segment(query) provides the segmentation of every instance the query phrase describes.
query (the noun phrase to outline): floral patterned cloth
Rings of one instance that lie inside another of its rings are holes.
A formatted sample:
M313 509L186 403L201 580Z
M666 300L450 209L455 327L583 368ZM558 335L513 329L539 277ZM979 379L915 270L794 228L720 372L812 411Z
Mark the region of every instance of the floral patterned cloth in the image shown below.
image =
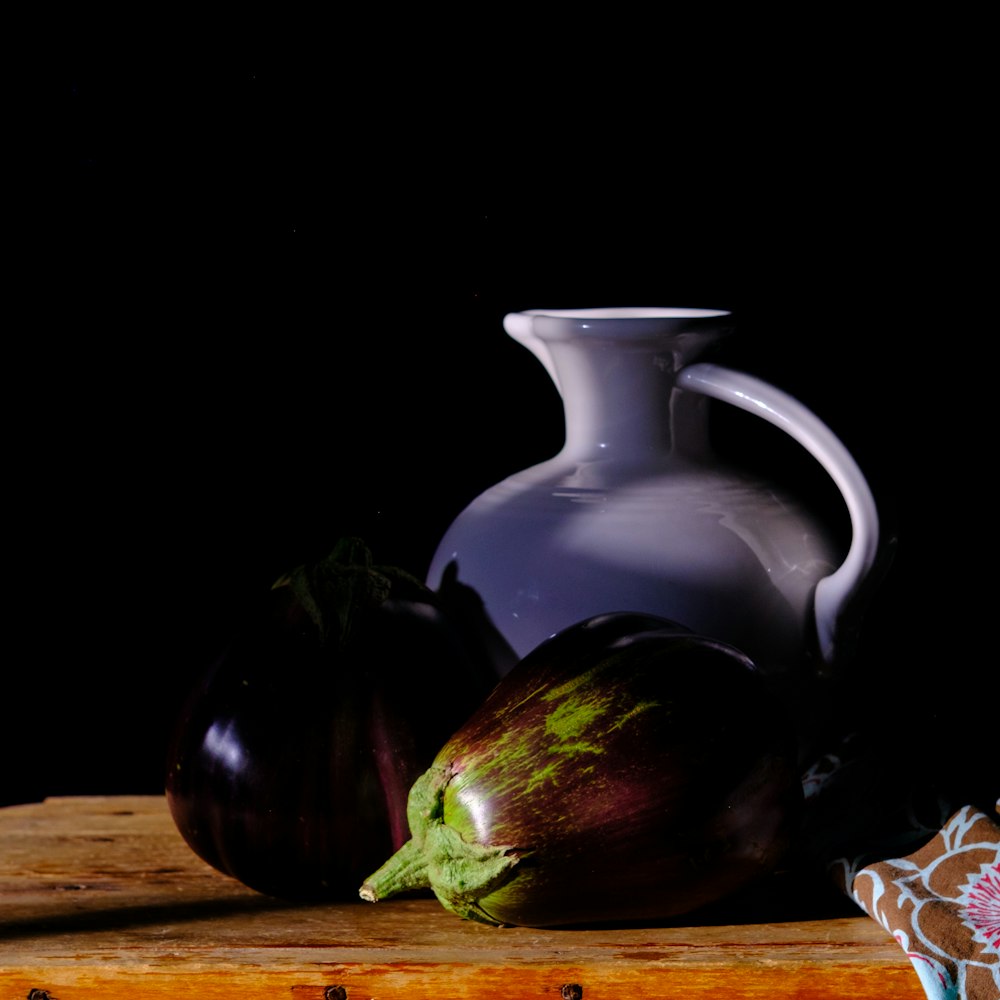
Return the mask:
M838 886L895 939L911 961L928 1000L1000 1000L1000 805L993 776L987 778L994 794L976 784L972 806L919 775L909 782L897 756L852 735L814 763L802 778L808 812L807 838L814 861L825 866Z
M995 818L967 805L955 812L930 841L906 856L868 863L841 859L836 866L839 883L866 912L892 934L911 961L929 1000L1000 1000L1000 826Z

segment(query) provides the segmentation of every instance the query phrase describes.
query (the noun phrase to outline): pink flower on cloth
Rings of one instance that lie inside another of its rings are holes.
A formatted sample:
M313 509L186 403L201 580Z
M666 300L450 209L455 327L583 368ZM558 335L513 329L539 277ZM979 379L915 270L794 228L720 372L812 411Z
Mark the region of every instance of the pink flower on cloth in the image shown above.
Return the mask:
M973 940L983 945L994 954L1000 953L1000 862L983 866L978 876L974 876L965 888L965 895L961 901L966 913L966 924L972 932Z
M850 894L864 910L890 932L910 958L929 1000L1000 1000L1000 827L996 820L967 805L955 813L929 843L905 857L875 862L845 875Z

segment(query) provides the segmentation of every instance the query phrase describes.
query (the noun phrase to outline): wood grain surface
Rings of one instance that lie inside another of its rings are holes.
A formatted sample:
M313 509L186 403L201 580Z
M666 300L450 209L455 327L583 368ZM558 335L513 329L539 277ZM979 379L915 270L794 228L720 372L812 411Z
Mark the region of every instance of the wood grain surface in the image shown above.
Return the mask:
M289 904L260 895L202 863L181 839L160 796L55 799L0 809L0 1000L73 1000L78 997L143 1000L279 997L301 1000L559 998L800 998L922 1000L924 994L904 952L876 923L864 915L644 928L549 930L487 927L460 921L429 898L392 900L379 904Z

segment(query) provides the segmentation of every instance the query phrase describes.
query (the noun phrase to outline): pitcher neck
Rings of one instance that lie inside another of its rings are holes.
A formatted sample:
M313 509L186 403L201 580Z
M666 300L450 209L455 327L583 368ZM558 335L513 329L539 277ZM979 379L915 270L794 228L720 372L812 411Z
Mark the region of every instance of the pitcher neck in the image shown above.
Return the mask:
M681 391L676 382L682 361L664 345L613 343L590 341L551 341L548 346L563 398L566 432L563 455L578 461L606 460L640 462L681 458L696 460L709 457L708 426L708 400L704 395Z

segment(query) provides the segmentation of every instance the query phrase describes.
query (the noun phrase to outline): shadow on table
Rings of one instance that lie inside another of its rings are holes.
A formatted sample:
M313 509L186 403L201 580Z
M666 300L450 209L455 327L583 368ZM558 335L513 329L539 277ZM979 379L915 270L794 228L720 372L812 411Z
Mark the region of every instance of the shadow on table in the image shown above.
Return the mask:
M0 919L0 941L83 932L119 931L143 926L164 925L216 919L247 914L318 908L330 904L292 902L261 895L241 895L237 896L181 902L151 902L147 904L42 914L6 921Z

